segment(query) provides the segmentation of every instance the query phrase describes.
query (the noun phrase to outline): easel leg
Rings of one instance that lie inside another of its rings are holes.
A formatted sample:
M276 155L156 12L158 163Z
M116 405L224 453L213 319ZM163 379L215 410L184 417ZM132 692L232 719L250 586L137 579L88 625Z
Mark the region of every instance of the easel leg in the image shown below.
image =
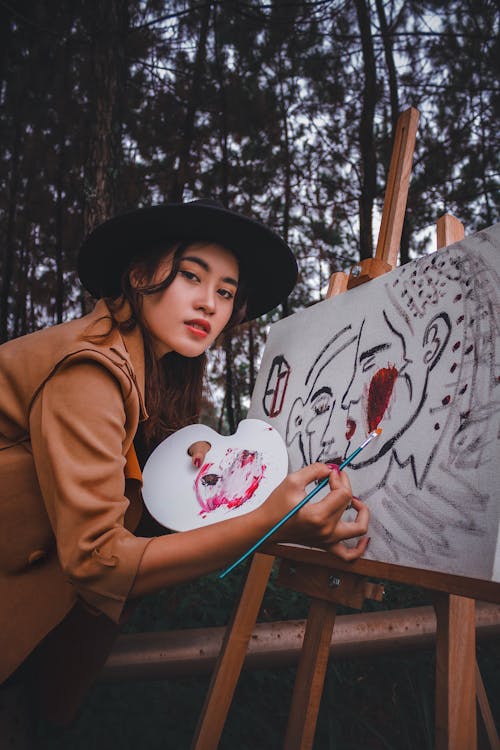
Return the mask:
M476 662L476 687L477 701L489 746L493 750L500 750L500 741L486 693L479 667Z
M491 748L499 749L499 741L495 726L477 662L475 664L477 701L480 708L482 718ZM438 219L437 224L437 249L443 248L448 246L463 239L465 235L464 226L457 218L449 214L445 214ZM454 607L457 608L458 597L454 597L455 601ZM468 649L469 650L474 647L474 640L471 647L470 643ZM471 605L464 604L464 609ZM465 598L464 602L470 601Z
M211 750L217 748L245 657L248 645L258 614L274 561L274 557L257 553L252 560L244 587L231 621L227 626L224 640L198 724L192 744L192 750Z
M437 598L435 604L437 621L436 640L436 750L476 750L477 746L475 626L475 601L454 595L444 595Z
M336 612L336 604L318 599L313 599L311 603L295 683L284 746L285 750L308 750L312 748L321 698L322 694Z

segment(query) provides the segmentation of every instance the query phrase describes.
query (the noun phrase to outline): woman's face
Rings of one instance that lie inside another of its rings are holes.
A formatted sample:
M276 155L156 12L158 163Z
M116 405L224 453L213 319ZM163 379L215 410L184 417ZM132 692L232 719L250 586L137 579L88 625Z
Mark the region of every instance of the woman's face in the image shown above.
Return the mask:
M177 274L172 282L165 290L142 297L141 315L144 324L153 337L155 353L158 358L173 351L187 357L199 356L212 344L231 318L239 278L238 262L233 254L221 246L209 243L193 243L182 254ZM159 265L152 279L145 279L138 268L130 273L131 286L139 287L147 283L159 283L169 275L174 253L170 253Z

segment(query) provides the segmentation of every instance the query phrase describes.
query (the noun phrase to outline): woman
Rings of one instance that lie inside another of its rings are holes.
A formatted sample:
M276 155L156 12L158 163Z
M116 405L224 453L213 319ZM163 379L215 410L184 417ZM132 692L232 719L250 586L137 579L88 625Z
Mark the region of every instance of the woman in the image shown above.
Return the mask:
M259 508L243 516L191 531L149 538L133 535L141 512L140 477L133 440L149 450L171 431L196 420L200 405L205 351L226 328L272 309L291 291L298 271L290 248L264 225L207 201L149 207L106 221L89 236L81 250L78 262L80 280L99 301L92 313L82 318L11 341L0 348L0 463L2 480L0 523L3 538L0 577L2 609L0 628L5 646L1 652L0 681L6 680L29 657L30 680L36 673L46 708L56 721L70 718L88 680L102 663L130 602L141 596L221 568L241 554L304 496L305 485L330 475L331 493L320 503L305 507L276 534L276 540L320 544L348 560L361 556L366 546L366 537L350 550L340 540L366 534L368 511L352 494L347 476L317 463L289 476ZM359 513L355 522L345 523L339 517L351 502ZM198 446L192 462L201 460Z

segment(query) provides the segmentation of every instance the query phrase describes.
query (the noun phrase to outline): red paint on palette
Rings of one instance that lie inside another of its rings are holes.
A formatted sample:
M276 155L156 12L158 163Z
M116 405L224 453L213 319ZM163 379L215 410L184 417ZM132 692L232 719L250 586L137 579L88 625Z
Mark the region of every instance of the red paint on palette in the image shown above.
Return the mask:
M398 370L393 364L388 367L379 369L373 377L370 383L368 397L368 431L371 432L377 428L383 417L388 406L398 374Z
M237 508L249 500L256 492L264 476L267 467L262 462L262 455L257 451L242 449L227 449L223 459L217 463L206 463L198 473L194 482L195 495L201 508L200 514L204 519L207 513L225 505L229 509Z

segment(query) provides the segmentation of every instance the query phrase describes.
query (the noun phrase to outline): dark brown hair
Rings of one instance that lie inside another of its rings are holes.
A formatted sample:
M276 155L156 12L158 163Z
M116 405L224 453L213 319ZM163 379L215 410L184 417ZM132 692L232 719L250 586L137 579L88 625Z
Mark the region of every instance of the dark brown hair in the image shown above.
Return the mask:
M188 247L197 243L190 241L154 247L146 257L140 256L132 260L121 279L122 294L129 302L132 312L129 319L116 325L122 330L129 331L138 326L143 334L145 358L145 400L149 418L142 426L147 447L151 449L169 434L182 427L198 421L200 411L206 367L206 353L193 357L186 357L172 351L158 360L154 353L152 337L141 318L142 296L158 293L168 288L178 273L182 255ZM150 283L159 265L169 254L173 254L171 271L163 280L155 284L149 283L136 289L130 282L130 271L138 267ZM240 277L234 301L233 312L225 330L241 322L246 312L246 295L244 289L244 282ZM119 300L105 299L113 315L123 301Z

